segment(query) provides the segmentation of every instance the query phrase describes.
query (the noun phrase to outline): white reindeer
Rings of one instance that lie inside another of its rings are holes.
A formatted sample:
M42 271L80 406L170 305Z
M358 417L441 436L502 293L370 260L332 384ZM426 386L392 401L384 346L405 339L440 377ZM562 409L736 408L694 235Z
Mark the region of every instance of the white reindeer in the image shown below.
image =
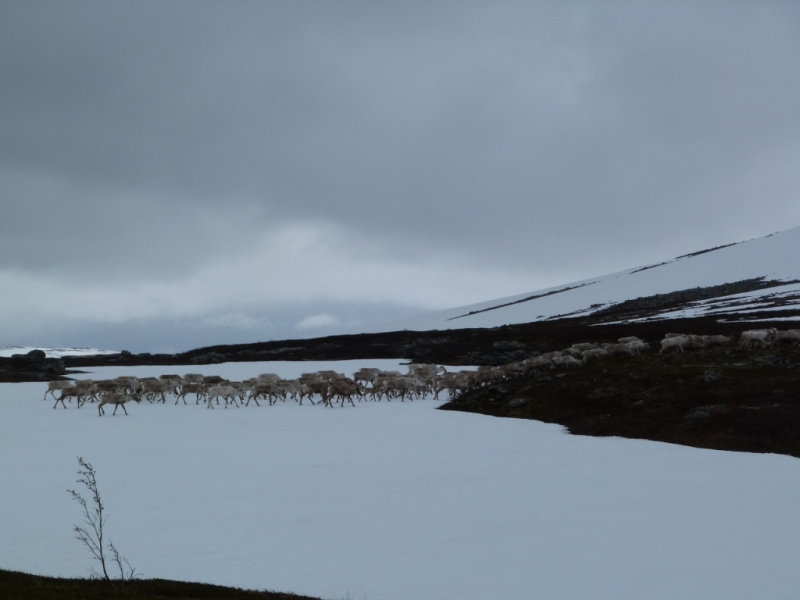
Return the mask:
M552 361L555 365L567 368L572 367L576 367L581 366L582 363L575 358L571 356L555 356Z
M750 349L753 343L760 343L764 347L768 346L771 342L771 338L778 330L771 328L766 330L748 330L741 333L740 342L738 346L739 349L743 348Z
M671 348L677 348L680 352L684 352L683 346L689 342L688 336L674 335L666 334L669 336L661 341L661 347L659 354L663 353Z

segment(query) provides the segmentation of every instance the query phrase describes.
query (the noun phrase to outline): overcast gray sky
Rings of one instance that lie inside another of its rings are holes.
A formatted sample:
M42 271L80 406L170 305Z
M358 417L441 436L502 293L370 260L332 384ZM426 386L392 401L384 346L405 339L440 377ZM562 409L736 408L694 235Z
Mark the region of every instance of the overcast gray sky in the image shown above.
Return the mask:
M800 224L800 2L783 2L241 2L3 1L0 5L0 345L82 345L138 351L182 350L203 345L325 334L343 324L368 323L520 293L669 258L706 247L756 237Z

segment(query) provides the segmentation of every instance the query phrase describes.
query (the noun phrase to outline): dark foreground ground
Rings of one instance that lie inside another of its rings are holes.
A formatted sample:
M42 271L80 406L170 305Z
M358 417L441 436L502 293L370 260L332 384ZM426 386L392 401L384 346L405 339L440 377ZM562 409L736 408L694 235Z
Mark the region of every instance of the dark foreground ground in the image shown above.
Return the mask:
M133 581L128 583L126 588L118 592L113 591L106 581L85 579L67 579L38 576L0 569L0 600L88 600L112 598L123 598L136 600L191 599L242 600L246 599L277 600L320 600L314 598L286 593L281 593L262 591L251 591L212 585L155 579Z

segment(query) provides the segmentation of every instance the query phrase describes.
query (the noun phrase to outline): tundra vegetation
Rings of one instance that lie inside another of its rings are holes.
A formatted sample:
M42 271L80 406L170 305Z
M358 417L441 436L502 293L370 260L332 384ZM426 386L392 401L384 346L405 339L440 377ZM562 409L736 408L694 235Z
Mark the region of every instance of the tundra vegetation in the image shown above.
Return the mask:
M763 328L726 336L697 333L668 333L658 344L659 352L639 348L639 353L610 352L616 344L585 349L585 344L571 346L561 351L575 356L579 351L583 357L581 368L569 369L549 365L541 359L528 359L535 367L509 376L507 367L482 367L492 373L481 376L481 382L442 408L507 417L533 419L565 425L572 434L640 438L724 450L780 453L800 457L800 331Z

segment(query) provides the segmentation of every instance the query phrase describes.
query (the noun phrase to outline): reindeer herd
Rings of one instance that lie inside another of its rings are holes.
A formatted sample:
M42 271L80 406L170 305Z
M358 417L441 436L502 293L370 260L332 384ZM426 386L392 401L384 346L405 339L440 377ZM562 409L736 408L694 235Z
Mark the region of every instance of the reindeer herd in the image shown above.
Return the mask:
M74 399L79 408L88 402L97 403L99 416L105 415L105 405L114 405L113 415L121 405L126 415L125 403L132 402L166 403L169 397L187 405L187 396L194 396L196 406L202 402L209 409L216 407L260 405L259 400L270 405L289 400L332 407L335 403L355 405L354 401L413 400L432 395L437 401L441 392L447 391L450 398L470 390L521 376L535 370L572 368L614 356L634 356L651 348L648 343L634 336L620 338L616 343L577 343L563 350L550 352L501 366L482 366L474 370L447 371L444 367L431 364L409 364L407 373L363 367L350 377L329 370L303 374L296 379L284 379L270 372L241 382L226 380L218 376L204 376L200 374L164 375L157 378L120 377L108 380L51 381L44 397L55 399L54 408ZM728 336L669 333L660 343L660 353L707 349L732 344L733 338ZM767 347L779 344L800 345L800 330L779 331L773 328L743 331L737 348Z
M444 367L426 364L410 364L406 374L395 371L385 371L374 368L362 368L351 377L329 370L303 374L296 379L284 379L275 374L267 373L241 382L226 380L219 376L204 376L200 374L174 375L163 375L157 378L120 377L108 380L51 381L43 399L49 395L55 400L54 409L60 404L66 409L66 401L75 400L78 407L96 402L100 416L105 415L105 405L114 405L114 415L120 406L127 415L125 404L129 402L167 402L168 397L175 399L175 404L194 398L196 406L202 402L209 409L219 406L249 406L251 402L258 406L260 401L273 405L279 401L293 400L302 405L304 401L331 407L338 402L341 407L348 403L355 407L354 399L375 401L399 399L403 401L422 398L431 393L438 397L439 391L448 390L452 396L459 390L467 390L467 378L471 371L446 374Z

